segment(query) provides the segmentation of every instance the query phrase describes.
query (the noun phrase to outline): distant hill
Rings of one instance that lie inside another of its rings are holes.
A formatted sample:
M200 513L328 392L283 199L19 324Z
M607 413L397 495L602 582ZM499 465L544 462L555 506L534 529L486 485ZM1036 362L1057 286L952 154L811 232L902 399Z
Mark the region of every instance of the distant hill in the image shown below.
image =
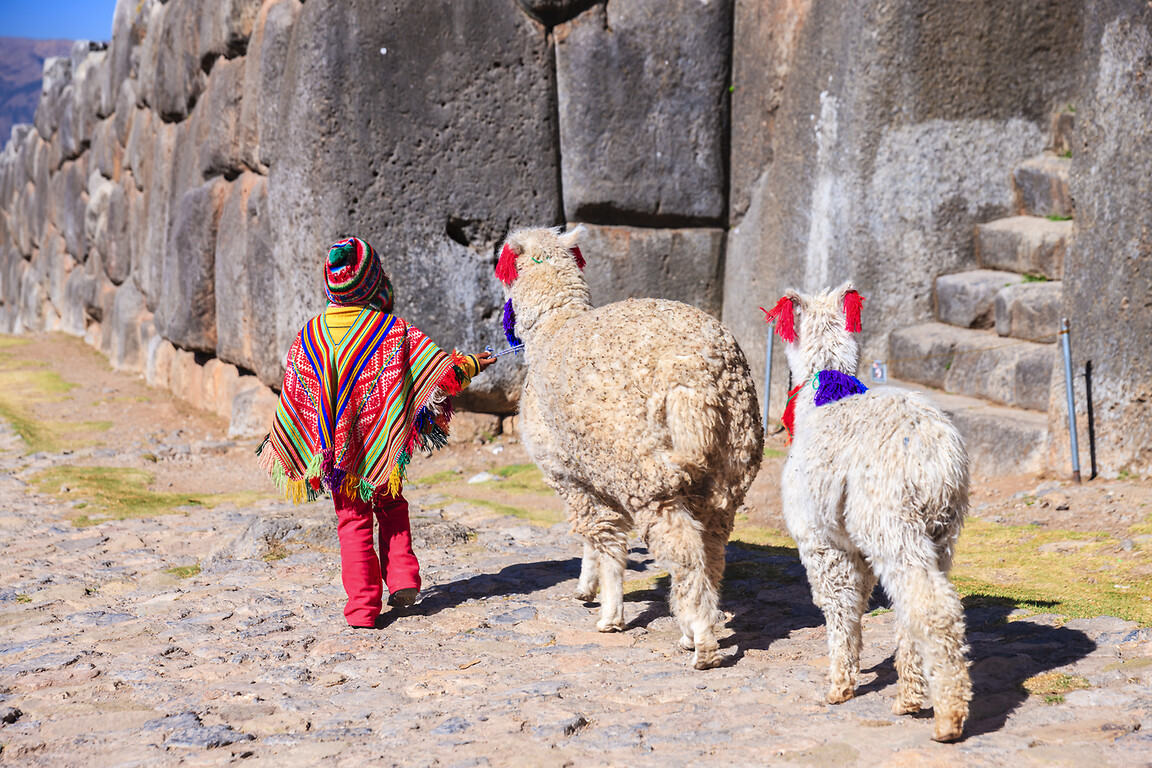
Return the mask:
M69 55L72 44L71 40L37 40L22 38L0 37L0 148L8 142L12 125L23 122L31 122L39 99L44 60L49 57Z

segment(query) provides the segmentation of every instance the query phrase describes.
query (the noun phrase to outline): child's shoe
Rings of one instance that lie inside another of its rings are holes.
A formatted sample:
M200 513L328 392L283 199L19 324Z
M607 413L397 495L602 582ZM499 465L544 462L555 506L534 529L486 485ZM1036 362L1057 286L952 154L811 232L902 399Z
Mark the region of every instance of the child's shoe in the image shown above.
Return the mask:
M403 588L391 593L388 599L388 605L401 608L411 607L416 601L419 590L416 588Z

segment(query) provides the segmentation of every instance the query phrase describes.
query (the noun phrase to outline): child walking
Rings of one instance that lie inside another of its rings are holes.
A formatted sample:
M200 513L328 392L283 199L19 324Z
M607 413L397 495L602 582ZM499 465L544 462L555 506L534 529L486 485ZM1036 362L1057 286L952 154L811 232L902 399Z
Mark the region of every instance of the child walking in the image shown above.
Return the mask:
M348 599L343 615L352 627L373 627L382 609L383 584L387 586L390 605L407 606L414 602L421 585L418 560L412 550L408 506L401 492L407 467L415 448L428 450L446 445L451 408L448 398L465 388L473 377L496 360L488 352L478 356L442 351L415 327L392 314L393 289L372 246L359 238L350 238L332 245L325 264L327 308L303 327L288 354L282 391L273 427L258 450L260 462L287 497L297 503L315 500L325 491L331 493L337 513L343 583ZM379 529L379 553L373 546L374 519Z

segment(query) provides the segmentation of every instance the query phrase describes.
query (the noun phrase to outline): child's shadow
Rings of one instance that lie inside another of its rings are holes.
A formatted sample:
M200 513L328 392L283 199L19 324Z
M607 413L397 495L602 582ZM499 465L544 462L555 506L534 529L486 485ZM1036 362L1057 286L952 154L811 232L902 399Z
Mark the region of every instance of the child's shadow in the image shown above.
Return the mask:
M522 595L548 589L563 581L578 578L580 570L580 558L573 557L565 560L551 560L513 564L505 567L496 573L483 573L446 583L432 586L424 590L418 604L402 610L404 615L419 615L430 616L447 609L456 607L472 599L503 597L513 595ZM403 615L399 612L391 611L390 614Z

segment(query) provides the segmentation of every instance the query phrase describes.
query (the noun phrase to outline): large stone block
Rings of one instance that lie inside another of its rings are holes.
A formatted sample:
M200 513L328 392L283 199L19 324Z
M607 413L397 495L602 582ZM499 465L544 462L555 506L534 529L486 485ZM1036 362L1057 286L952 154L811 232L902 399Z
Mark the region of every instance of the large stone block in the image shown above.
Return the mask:
M116 370L143 372L146 360L148 339L155 334L152 329L152 315L146 309L143 294L129 281L117 290L109 315L102 325L102 338L101 349L107 356Z
M73 67L72 122L76 154L83 151L90 143L93 128L101 118L99 112L103 99L102 89L106 81L103 69L107 54L104 44L81 40L73 42L72 57Z
M169 388L175 396L187 402L194 408L203 408L203 368L197 361L194 353L178 348L172 360L169 376Z
M380 253L397 289L397 311L442 345L473 348L501 344L502 290L492 274L498 243L509 225L558 224L561 218L551 48L540 27L511 0L469 5L443 0L404 0L383 13L369 0L307 0L294 23L280 93L279 127L268 186L278 310L276 356L283 356L302 324L323 307L322 260L330 243L354 233L370 241ZM500 365L485 374L469 389L473 398L489 397L489 406L509 410L519 381L515 366Z
M1021 283L1003 288L997 293L994 303L995 327L998 335L1039 342L1055 343L1059 332L1063 295L1063 283L1059 281Z
M138 107L156 109L158 74L160 61L165 49L162 40L162 32L165 27L165 18L169 11L176 6L176 3L164 3L159 0L148 0L140 9L138 22L143 30L142 39L137 56L137 69L138 73L136 94Z
M89 179L89 199L85 219L85 232L88 243L102 255L104 268L109 278L114 284L119 285L127 279L131 271L131 233L129 229L131 215L124 186L107 180L97 172L93 172Z
M159 4L157 0L117 0L112 19L112 37L108 54L108 65L105 71L107 80L103 93L109 105L118 115L124 106L124 90L131 84L130 100L133 104L136 98L135 79L138 69L141 43L147 20L151 13L151 6ZM125 141L125 134L121 133L121 142Z
M1152 278L1152 229L1148 224L1152 185L1152 153L1148 153L1148 126L1152 125L1152 35L1146 3L1135 0L1093 1L1087 4L1092 23L1085 31L1087 53L1082 98L1076 102L1076 142L1073 153L1070 185L1076 201L1077 234L1066 255L1064 279L1064 315L1072 320L1073 369L1079 388L1087 361L1093 362L1093 394L1100 473L1109 478L1124 470L1145 477L1152 475L1152 317L1150 310ZM1061 396L1054 393L1050 427L1064 467L1068 452L1066 413ZM1079 389L1075 415L1081 420L1086 416L1083 389ZM1081 431L1082 460L1087 468L1087 441Z
M179 347L207 352L214 351L216 344L215 257L217 232L224 201L229 189L229 183L218 178L184 194L177 207L169 240L163 256L163 276L155 320L158 331Z
M269 212L267 206L267 179L247 171L233 182L222 213L216 244L215 265L215 288L217 337L216 354L222 359L244 367L256 373L266 385L279 386L283 375L283 358L276 353L276 278L272 256Z
M90 163L98 172L106 178L115 181L119 180L123 164L123 148L117 139L112 119L108 118L98 123L93 130L90 150L91 154Z
M144 372L146 383L150 386L166 389L170 389L170 379L173 361L177 354L176 348L167 340L157 333L149 339L146 356Z
M205 136L199 147L199 167L204 176L223 175L232 178L239 174L248 155L243 143L243 134L241 130L241 106L243 93L245 58L220 61L214 66L205 91L197 107L198 119L202 120L205 127Z
M210 62L221 56L232 57L245 54L249 39L262 4L261 0L216 0L205 5L200 12L199 55L202 62Z
M270 431L278 404L279 398L271 389L263 384L255 376L241 376L237 382L230 420L229 438L238 439L261 438Z
M75 161L70 161L51 177L50 188L51 197L49 219L64 236L68 252L82 262L87 256L87 243L85 235L85 220L88 202L86 163L82 159Z
M230 419L233 407L233 400L236 394L240 376L235 366L222 361L217 358L211 358L204 363L203 368L202 383L203 389L201 399L203 408L214 413L225 419Z
M942 276L936 280L937 317L940 322L965 328L991 328L995 321L994 303L998 292L1007 285L1021 282L1023 278L1019 274L992 270L970 270L950 275Z
M156 132L149 134L151 152L146 155L141 152L141 170L144 180L143 192L147 207L144 231L146 235L143 247L134 248L133 275L137 285L146 297L150 311L156 312L162 286L163 260L168 243L169 223L169 212L172 208L171 195L177 136L177 126L156 119L152 122ZM137 115L135 123L140 125L142 115Z
M206 77L202 68L199 53L199 39L200 19L204 3L200 0L169 0L160 33L161 52L157 63L155 85L155 109L164 120L173 121L183 120L189 113L204 89Z
M291 31L302 7L300 0L270 0L261 7L249 44L245 65L243 89L245 96L241 103L241 145L248 154L244 159L249 168L265 170L275 157L276 135L280 127L281 85L291 39Z
M42 139L49 142L57 130L63 113L70 102L70 90L66 96L65 92L71 84L72 74L72 63L70 57L51 57L44 60L43 78L41 84L41 95L35 112L34 123Z
M134 108L130 128L125 142L124 167L130 170L138 187L142 191L149 188L153 169L153 159L158 130L162 131L158 125L159 121L151 110Z
M112 118L116 140L122 146L127 146L132 127L132 121L137 111L136 102L136 91L135 80L129 80L121 86L114 113Z
M748 191L735 191L725 261L724 320L744 349L754 372L763 370L766 327L757 307L777 299L787 287L816 291L851 278L866 297L862 358L886 359L889 332L931 319L935 277L974 268L973 225L1010 214L1015 206L1009 179L1017 164L1044 151L1052 106L1072 101L1080 83L1075 64L1083 44L1085 5L1077 0L1024 0L1014 3L957 3L952 0L863 0L846 13L843 4L828 1L744 0L737 5L736 23L754 28L737 30L734 71L761 61L755 77L743 74L731 82L736 94L751 80L780 90L743 94L743 113L733 118L732 165L751 164L732 174ZM787 375L782 360L777 371L773 403L781 403ZM770 145L764 148L750 132L770 131ZM772 29L778 37L765 40L754 27ZM748 49L771 47L781 55Z
M1047 409L1051 372L1055 358L1052 346L1001 338L993 334L936 323L929 323L900 330L891 335L890 373L896 379L923 383L951 393L984 398L1013 407L1042 411Z
M579 247L587 262L585 273L594 304L598 306L632 297L650 297L671 299L692 304L714 314L720 310L724 232L718 229L651 229L584 225L586 230Z
M732 0L637 0L599 5L556 29L556 70L565 213L568 219L612 224L721 223L726 209L725 153L732 30Z
M1014 170L1013 179L1017 203L1017 211L1022 214L1044 217L1069 217L1073 215L1074 203L1069 188L1070 159L1048 155L1042 155L1023 162Z
M978 262L984 267L1040 276L1053 280L1059 280L1063 274L1067 244L1073 234L1073 221L1052 221L1045 218L1033 216L1014 216L976 225L976 249Z

